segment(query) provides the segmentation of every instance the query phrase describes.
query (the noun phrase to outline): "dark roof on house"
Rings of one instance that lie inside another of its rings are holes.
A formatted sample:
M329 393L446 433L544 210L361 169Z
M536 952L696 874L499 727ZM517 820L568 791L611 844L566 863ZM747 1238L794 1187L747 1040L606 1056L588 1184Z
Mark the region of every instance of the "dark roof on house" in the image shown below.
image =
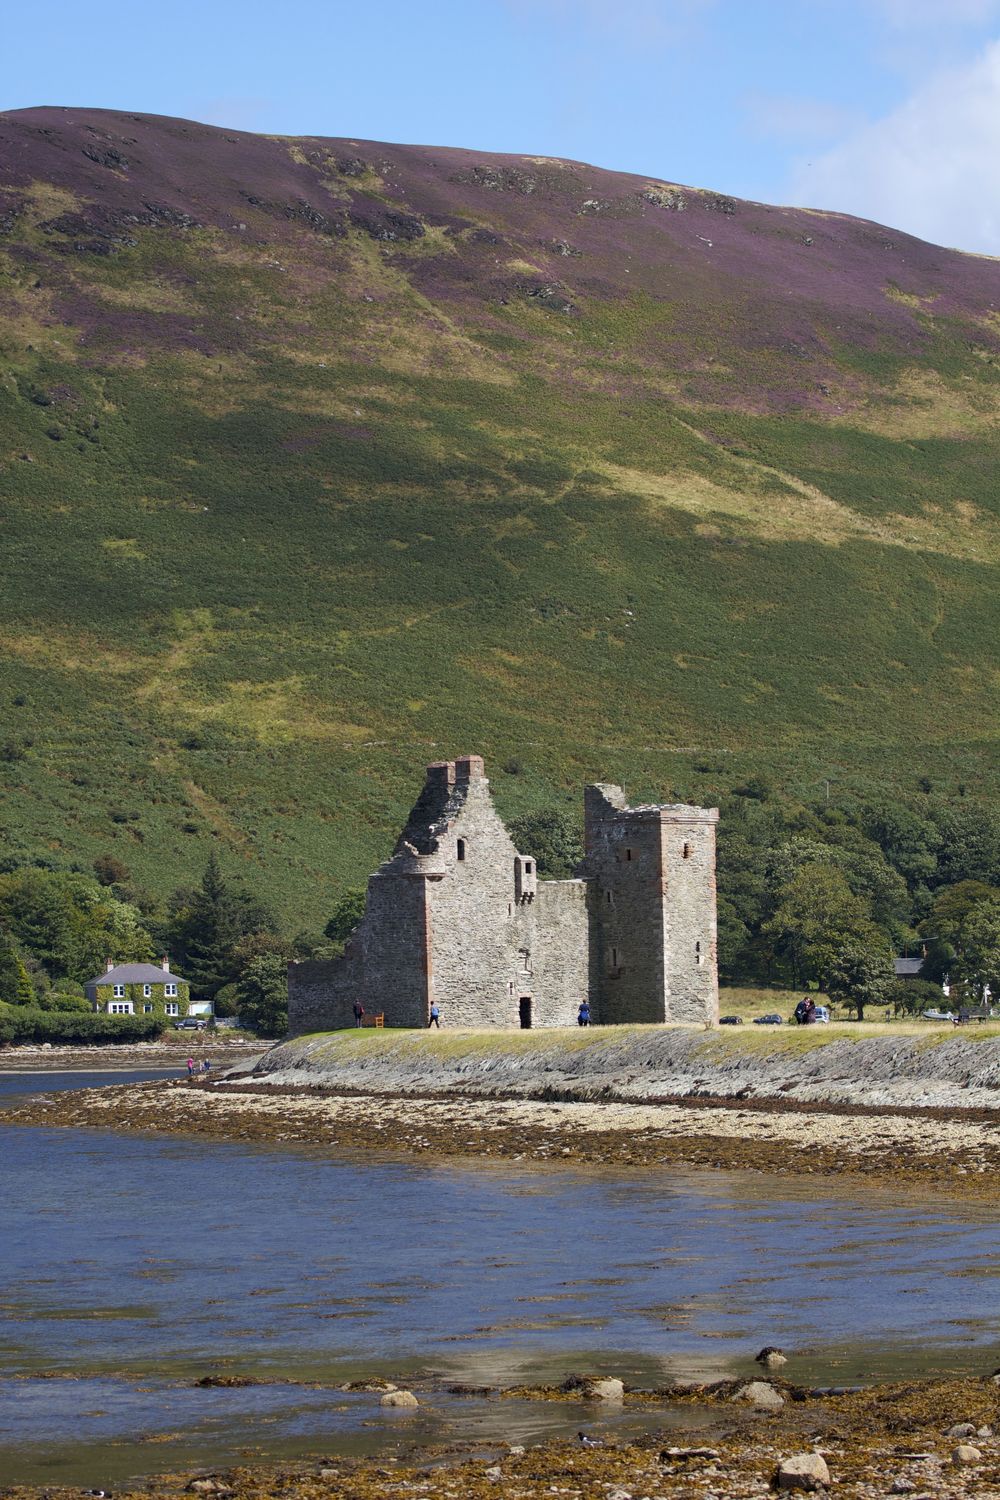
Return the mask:
M903 957L894 959L894 969L896 977L902 978L911 977L918 977L924 960L919 957Z
M106 972L102 973L86 982L90 985L99 986L121 984L183 983L179 976L164 970L161 966L147 963L125 963L117 966Z

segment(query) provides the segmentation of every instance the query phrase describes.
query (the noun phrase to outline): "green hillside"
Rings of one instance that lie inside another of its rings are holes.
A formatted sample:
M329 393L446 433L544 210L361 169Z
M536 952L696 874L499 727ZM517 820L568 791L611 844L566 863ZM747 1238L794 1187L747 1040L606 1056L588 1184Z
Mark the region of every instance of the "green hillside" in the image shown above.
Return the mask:
M643 180L553 163L529 192L508 159L341 142L283 142L141 117L39 110L0 116L0 787L0 857L89 861L108 850L160 894L201 871L209 843L295 927L315 922L386 853L430 759L483 752L503 811L574 800L585 778L621 779L635 795L711 800L760 771L800 795L832 777L835 788L996 792L1000 657L997 462L998 267L841 218L718 202L688 189L684 210L663 206Z

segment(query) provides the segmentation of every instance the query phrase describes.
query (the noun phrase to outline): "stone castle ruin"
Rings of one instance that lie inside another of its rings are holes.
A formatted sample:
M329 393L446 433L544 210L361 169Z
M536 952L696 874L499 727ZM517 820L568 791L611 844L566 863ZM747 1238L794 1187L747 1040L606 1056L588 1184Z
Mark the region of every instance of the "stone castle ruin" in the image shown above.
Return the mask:
M685 805L629 807L620 787L596 784L585 788L585 857L574 879L539 881L534 857L517 850L494 806L480 756L429 765L426 781L392 855L369 879L363 917L339 960L293 963L289 969L289 1026L292 1034L351 1026L355 1001L389 1026L425 1027L435 1001L444 1026L516 1028L574 1026L581 1001L588 999L594 1023L716 1023L718 1016L716 945L715 827L718 810Z

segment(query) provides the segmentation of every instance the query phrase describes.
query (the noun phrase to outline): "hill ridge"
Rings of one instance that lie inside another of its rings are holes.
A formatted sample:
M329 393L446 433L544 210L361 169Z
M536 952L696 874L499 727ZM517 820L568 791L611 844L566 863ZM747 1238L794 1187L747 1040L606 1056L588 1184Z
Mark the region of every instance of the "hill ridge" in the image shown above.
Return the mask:
M489 756L505 813L570 798L587 777L621 779L639 796L710 801L759 770L795 794L829 774L845 790L918 784L994 792L1000 649L996 486L1000 280L996 264L846 216L735 200L723 194L559 160L317 137L275 138L130 112L45 108L0 114L0 494L2 517L0 856L72 862L112 849L162 891L199 871L209 838L289 913L313 920L382 857L428 757L479 748Z

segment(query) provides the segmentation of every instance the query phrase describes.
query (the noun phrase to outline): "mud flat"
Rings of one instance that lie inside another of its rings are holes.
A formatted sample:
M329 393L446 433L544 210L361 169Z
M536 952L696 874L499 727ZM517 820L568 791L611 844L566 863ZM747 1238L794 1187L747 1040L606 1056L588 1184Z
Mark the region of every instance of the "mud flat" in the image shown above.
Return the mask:
M608 1402L595 1401L584 1431L601 1445L587 1448L578 1442L550 1441L526 1446L488 1443L443 1445L415 1451L405 1436L413 1412L400 1411L398 1456L363 1459L324 1457L292 1464L166 1474L149 1483L116 1488L118 1500L183 1493L243 1500L393 1500L397 1497L451 1500L562 1495L589 1500L655 1500L660 1497L748 1500L778 1492L803 1493L778 1479L780 1468L793 1458L821 1459L826 1473L818 1491L853 1500L899 1495L947 1500L1000 1496L1000 1442L996 1435L1000 1409L997 1386L989 1379L872 1387L857 1393L822 1395L771 1381L772 1409L755 1408L739 1397L737 1381L706 1387L629 1392L616 1407L640 1417L640 1431L618 1436ZM1 1489L0 1495L26 1500L101 1493L49 1486ZM657 1420L659 1411L686 1404L698 1414L681 1433ZM494 1394L500 1404L505 1398L567 1400L565 1389L521 1390Z
M172 1080L108 1086L35 1098L0 1109L0 1124L137 1130L247 1143L291 1143L340 1151L377 1150L434 1157L475 1156L516 1161L649 1167L686 1166L874 1179L898 1185L927 1184L992 1200L1000 1159L1000 1119L991 1112L821 1108L770 1100L649 1103L427 1096L339 1091L319 1085Z

